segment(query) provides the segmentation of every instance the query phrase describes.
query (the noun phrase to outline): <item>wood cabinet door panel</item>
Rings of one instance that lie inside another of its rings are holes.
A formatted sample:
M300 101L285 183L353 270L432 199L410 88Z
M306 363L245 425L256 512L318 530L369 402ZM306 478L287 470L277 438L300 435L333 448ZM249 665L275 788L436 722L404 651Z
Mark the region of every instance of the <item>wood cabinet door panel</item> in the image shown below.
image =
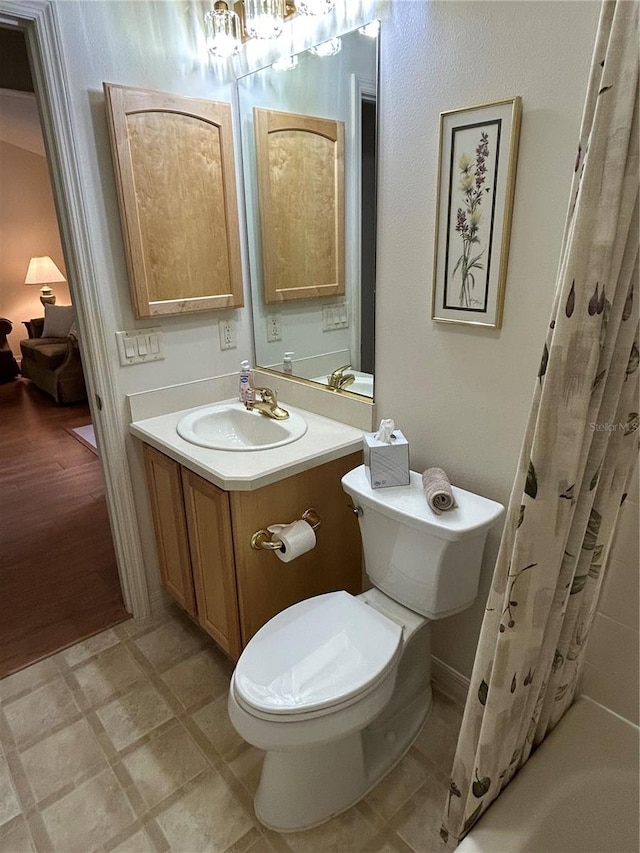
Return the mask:
M136 317L149 317L243 306L243 296L231 109L229 104L189 98L104 83L104 88L127 259Z
M143 449L147 480L156 540L161 578L164 586L189 614L196 616L196 610L189 548L183 498L180 464L145 444Z
M263 269L263 291L266 304L345 294L344 264L344 123L334 120L254 108L254 115Z
M361 541L357 518L349 506L350 498L341 487L341 477L362 462L362 454L358 452L257 490L230 493L237 586L243 647L258 629L277 613L295 603L318 594L343 589L357 595L362 590L362 560ZM272 551L253 550L250 545L251 534L274 523L295 521L310 506L317 510L322 522L316 534L317 543L315 548L289 563L282 563Z
M238 659L241 649L236 584L229 504L229 494L183 467L182 472L183 488L191 554L191 559L199 623L233 659Z

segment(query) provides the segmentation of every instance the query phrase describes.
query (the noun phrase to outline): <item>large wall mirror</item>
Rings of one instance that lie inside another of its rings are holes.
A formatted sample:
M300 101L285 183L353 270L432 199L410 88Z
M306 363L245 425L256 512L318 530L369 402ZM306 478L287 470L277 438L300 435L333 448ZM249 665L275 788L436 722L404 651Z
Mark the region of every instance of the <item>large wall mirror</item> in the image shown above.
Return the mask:
M373 397L374 351L376 199L376 145L378 29L376 25L347 33L334 40L238 79L238 85L256 359L256 365L325 384L331 381L336 389Z

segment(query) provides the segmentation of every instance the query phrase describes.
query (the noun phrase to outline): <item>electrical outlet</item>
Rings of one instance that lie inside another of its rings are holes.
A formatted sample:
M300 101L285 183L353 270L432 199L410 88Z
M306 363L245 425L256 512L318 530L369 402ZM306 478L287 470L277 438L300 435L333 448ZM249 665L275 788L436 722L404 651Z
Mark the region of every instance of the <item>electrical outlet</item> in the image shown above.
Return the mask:
M267 317L267 342L274 342L282 340L281 318L281 314L269 314Z
M237 347L235 328L235 323L233 319L221 319L219 323L220 349L223 350L229 350Z

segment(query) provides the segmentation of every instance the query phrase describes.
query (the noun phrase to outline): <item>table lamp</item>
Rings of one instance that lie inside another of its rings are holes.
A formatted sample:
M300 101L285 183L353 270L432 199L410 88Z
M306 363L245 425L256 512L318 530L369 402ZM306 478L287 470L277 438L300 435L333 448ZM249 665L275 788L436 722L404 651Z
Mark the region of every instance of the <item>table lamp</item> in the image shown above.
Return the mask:
M40 296L40 300L43 305L50 304L55 304L56 298L50 285L54 283L66 282L67 281L51 258L48 256L32 257L29 263L25 281L25 285L41 285Z

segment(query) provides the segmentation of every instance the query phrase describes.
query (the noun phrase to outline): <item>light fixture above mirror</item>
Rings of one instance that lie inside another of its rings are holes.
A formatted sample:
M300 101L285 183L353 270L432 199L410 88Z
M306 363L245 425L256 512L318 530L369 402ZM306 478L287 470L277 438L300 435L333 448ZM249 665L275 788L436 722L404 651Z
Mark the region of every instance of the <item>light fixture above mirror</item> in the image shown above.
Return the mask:
M206 40L209 53L216 58L228 58L238 53L241 43L252 38L266 40L277 38L282 32L285 21L297 14L309 16L317 16L326 14L334 9L336 0L235 0L216 0L214 8L205 14Z

